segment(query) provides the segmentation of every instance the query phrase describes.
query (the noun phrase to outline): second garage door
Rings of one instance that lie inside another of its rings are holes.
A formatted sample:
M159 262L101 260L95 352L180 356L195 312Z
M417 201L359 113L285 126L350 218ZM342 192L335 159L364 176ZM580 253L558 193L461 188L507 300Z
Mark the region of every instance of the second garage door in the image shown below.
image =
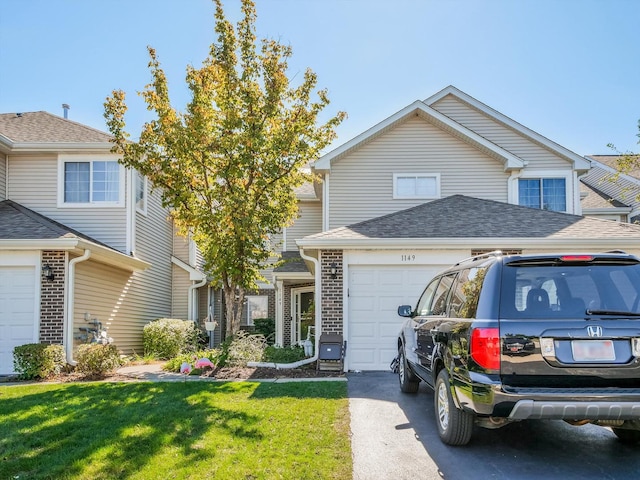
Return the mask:
M14 346L37 342L37 327L35 309L35 269L31 266L13 266L11 267L0 267L0 374L10 374L14 372L13 363L13 350Z
M391 361L397 353L397 336L404 319L397 315L397 307L402 304L415 305L419 296L431 278L443 268L442 266L425 266L356 265L349 268L349 287L347 329L348 351L348 370L388 370Z

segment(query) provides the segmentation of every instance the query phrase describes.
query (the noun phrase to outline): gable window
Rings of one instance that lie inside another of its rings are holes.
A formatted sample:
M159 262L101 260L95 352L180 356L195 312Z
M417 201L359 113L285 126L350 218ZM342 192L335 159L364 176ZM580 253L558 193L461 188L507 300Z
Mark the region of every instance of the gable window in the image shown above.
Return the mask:
M433 199L440 198L440 174L406 174L394 174L393 179L394 183L393 188L393 198L398 199Z
M567 211L567 203L566 178L522 178L518 180L518 195L519 205L534 208L562 212Z
M146 208L147 186L147 179L143 175L136 171L135 174L135 203L137 211L146 214Z
M120 206L123 202L123 190L122 186L124 182L123 170L116 160L97 160L67 157L60 160L60 188L59 203L63 206L80 206L84 205L99 206Z

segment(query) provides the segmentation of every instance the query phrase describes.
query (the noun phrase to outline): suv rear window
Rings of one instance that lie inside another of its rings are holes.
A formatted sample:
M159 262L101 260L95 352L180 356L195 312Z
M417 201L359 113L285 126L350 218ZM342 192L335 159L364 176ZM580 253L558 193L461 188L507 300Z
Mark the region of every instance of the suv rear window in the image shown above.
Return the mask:
M640 264L588 264L584 263L572 264L505 264L502 281L501 310L501 318L570 318L584 315L587 309L594 310L609 310L629 312L638 312L640 297Z

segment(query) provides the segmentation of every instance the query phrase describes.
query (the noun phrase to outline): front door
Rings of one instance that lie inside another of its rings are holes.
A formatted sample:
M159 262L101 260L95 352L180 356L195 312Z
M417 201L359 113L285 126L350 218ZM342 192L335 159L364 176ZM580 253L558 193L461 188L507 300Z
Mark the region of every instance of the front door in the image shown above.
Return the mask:
M309 327L313 327L315 322L314 303L314 287L304 287L300 288L292 289L292 345L297 345L316 332L309 332Z

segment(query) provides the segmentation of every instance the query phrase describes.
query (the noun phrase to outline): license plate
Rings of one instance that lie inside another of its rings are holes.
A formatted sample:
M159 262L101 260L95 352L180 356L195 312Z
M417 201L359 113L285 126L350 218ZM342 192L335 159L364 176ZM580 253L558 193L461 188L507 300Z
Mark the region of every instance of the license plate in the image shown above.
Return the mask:
M616 359L615 354L614 345L612 340L587 340L583 341L575 340L571 342L573 358L576 361L612 361Z

